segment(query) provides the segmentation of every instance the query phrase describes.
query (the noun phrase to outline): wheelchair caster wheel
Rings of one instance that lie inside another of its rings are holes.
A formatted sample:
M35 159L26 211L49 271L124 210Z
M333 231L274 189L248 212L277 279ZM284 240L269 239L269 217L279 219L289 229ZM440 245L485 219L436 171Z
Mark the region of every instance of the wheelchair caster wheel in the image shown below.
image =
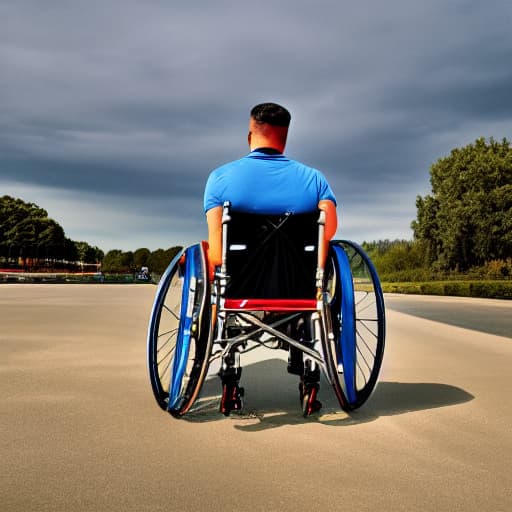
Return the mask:
M303 414L304 417L308 417L312 414L321 410L322 405L318 399L317 401L317 397L319 386L316 384L307 384L299 383L299 389L301 402Z
M236 384L224 384L223 387L222 397L221 401L220 412L226 416L229 416L232 411L241 411L243 406L242 399L244 395L244 388L240 387Z

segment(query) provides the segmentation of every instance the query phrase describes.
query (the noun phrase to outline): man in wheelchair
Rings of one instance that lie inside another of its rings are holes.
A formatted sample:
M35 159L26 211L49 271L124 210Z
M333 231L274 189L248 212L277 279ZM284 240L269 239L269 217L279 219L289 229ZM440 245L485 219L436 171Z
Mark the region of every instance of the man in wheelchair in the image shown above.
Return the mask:
M192 411L212 364L220 362L219 376L222 382L221 412L226 415L242 408L240 355L262 346L289 351L289 372L300 376L300 396L304 417L322 407L317 398L321 370L334 392L341 408L348 412L358 409L368 400L377 384L385 347L385 306L378 275L369 257L359 245L349 240L331 240L337 228L336 199L321 172L283 156L291 115L280 105L265 103L251 110L248 141L251 151L247 156L211 172L205 191L205 204L209 241L194 244L181 250L170 263L159 282L148 327L147 350L149 376L153 394L160 408L178 418Z
M294 315L292 321L280 323L279 318L288 306L282 306L289 300L314 299L318 284L315 280L316 270L325 264L328 245L337 228L336 199L326 179L320 171L288 158L284 154L291 117L286 109L274 103L263 103L254 107L250 114L248 140L250 153L242 158L224 165L211 172L204 192L204 206L208 227L208 269L210 282L224 288L231 301L244 298L261 299L259 308L266 324L274 325L259 335L265 336L274 329L304 344L305 350L312 339L309 315L305 313ZM304 364L303 351L276 338L276 342L289 349L288 372L301 376L299 386L301 402L306 393L309 399L307 415L320 409L321 404L316 398L319 387L320 368L309 360ZM223 359L219 374L223 389L220 410L227 415L231 410L241 410L243 390L239 385L242 370L239 363L239 355L235 344ZM226 327L236 339L245 330L242 322L226 320ZM322 241L318 239L318 225L319 211L323 213ZM223 226L229 217L229 238L223 235ZM229 259L229 281L225 272L226 263ZM276 300L286 301L277 305Z

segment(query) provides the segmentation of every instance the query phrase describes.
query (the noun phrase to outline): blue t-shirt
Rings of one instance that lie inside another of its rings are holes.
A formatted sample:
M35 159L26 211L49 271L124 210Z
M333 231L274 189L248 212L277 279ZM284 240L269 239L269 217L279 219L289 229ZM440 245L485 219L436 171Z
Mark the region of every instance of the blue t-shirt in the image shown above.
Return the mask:
M228 163L212 171L207 181L204 197L204 208L205 212L215 207L223 205L225 201L230 201L233 209L240 211L265 214L278 214L287 212L296 213L302 213L314 211L317 207L320 200L330 200L337 204L334 194L322 173L297 161L291 160L281 154L270 154L256 150L236 161Z

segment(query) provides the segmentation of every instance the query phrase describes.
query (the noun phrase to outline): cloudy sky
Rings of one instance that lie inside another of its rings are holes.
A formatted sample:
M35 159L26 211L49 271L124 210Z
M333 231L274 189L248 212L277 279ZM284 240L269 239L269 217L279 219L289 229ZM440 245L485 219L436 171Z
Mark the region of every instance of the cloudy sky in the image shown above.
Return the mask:
M340 203L340 237L359 241L386 238L411 238L410 222L416 217L415 197L429 192L429 167L453 148L469 144L480 136L512 139L512 1L431 0L427 2L401 0L348 2L344 0L217 1L129 0L0 0L0 196L5 194L38 204L63 226L68 237L107 249L163 248L194 243L206 236L202 199L205 181L212 168L246 154L247 114L254 104L272 100L284 104L293 113L287 155L323 170Z

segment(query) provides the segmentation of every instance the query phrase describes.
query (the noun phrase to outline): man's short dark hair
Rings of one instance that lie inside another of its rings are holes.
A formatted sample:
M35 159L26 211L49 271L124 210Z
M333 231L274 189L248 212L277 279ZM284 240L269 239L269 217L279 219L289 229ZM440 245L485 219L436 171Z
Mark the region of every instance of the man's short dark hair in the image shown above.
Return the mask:
M266 123L275 126L289 127L291 118L289 111L283 107L275 103L263 103L255 106L251 111L251 117L258 123Z

